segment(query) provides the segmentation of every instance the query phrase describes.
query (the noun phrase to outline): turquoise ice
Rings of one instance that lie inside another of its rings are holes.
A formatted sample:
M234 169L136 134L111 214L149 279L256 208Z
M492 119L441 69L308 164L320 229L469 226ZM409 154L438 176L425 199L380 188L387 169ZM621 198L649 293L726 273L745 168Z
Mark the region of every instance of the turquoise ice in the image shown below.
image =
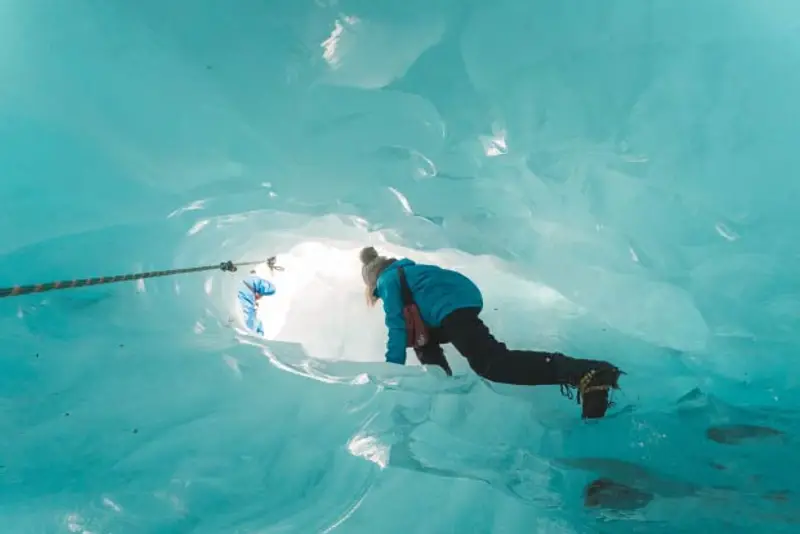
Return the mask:
M798 531L800 285L797 205L800 200L800 3L793 0L535 0L291 0L192 1L0 0L0 287L278 257L277 293L261 304L265 339L246 332L235 299L246 271L215 272L0 299L0 531L5 533L158 534L358 534L792 532ZM447 348L457 376L449 380L436 370L381 363L386 335L380 311L365 307L356 251L369 243L382 252L450 266L473 276L486 297L485 321L509 344L610 360L627 371L607 420L582 423L578 406L553 388L509 388L483 383ZM584 494L592 484L626 491L606 500Z

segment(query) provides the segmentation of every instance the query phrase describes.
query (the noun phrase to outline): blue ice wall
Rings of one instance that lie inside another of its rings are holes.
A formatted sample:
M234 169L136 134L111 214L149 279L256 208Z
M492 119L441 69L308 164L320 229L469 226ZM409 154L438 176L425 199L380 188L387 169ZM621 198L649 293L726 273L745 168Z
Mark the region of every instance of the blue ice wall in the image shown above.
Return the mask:
M385 0L197 1L0 0L0 286L264 258L281 253L298 266L314 264L291 303L283 339L259 340L238 331L234 300L241 274L211 273L1 299L0 315L0 526L8 533L347 533L690 532L714 528L728 532L797 532L800 392L796 361L800 315L796 229L800 157L800 4L794 1L679 0L533 1ZM458 376L449 380L431 370L382 364L382 318L364 310L358 273L329 258L369 243L471 272L487 294L486 322L508 343L612 360L628 372L610 418L583 424L576 405L547 388L513 390L481 383L451 351ZM596 480L613 481L619 489L586 496Z

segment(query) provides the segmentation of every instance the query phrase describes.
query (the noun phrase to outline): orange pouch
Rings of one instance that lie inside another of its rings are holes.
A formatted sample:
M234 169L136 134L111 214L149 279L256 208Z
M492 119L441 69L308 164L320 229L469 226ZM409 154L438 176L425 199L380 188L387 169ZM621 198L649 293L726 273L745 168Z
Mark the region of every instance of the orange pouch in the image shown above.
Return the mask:
M422 319L418 306L414 303L412 294L409 286L407 282L403 268L399 266L398 271L400 280L403 302L403 313L406 326L406 347L418 348L427 344L429 340L429 329Z

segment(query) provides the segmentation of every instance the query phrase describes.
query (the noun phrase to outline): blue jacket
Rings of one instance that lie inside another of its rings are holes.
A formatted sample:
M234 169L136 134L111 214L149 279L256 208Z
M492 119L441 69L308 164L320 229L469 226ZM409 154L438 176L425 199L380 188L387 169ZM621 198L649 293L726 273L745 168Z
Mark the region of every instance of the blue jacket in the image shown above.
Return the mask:
M406 332L403 314L403 303L399 275L397 268L402 266L414 300L426 325L435 328L440 327L442 320L455 310L473 307L482 310L483 302L480 290L470 279L460 273L433 265L417 264L411 260L404 258L396 261L384 269L378 278L375 293L382 301L385 314L385 323L388 329L388 340L386 352L386 361L391 363L406 364Z
M262 322L257 318L256 309L256 301L258 297L273 295L275 292L275 286L268 281L255 275L251 275L248 279L242 281L246 288L238 291L238 299L243 311L248 328L262 335L264 334Z

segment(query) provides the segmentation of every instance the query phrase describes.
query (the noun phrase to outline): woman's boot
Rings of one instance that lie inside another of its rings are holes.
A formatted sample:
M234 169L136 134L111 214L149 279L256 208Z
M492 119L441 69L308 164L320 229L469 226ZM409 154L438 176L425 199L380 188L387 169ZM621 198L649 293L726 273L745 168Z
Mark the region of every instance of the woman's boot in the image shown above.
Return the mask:
M619 389L618 382L619 376L624 373L615 366L607 362L573 358L557 353L556 358L558 376L563 394L569 398L573 398L572 388L577 390L577 402L582 405L582 418L587 419L602 418L611 404L608 398L610 389Z

